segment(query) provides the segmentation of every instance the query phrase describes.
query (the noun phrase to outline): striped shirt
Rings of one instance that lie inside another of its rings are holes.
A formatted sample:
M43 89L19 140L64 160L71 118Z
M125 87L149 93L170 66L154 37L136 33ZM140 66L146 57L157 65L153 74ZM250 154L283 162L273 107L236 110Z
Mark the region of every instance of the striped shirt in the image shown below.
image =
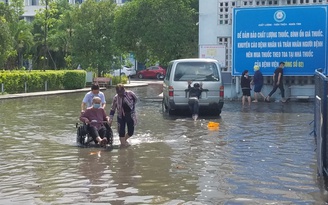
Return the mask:
M117 111L117 115L120 119L124 115L123 102L131 109L131 116L134 117L135 117L135 105L138 99L134 92L125 90L127 91L124 92L124 96L123 98L118 96L118 94L117 94L114 96L112 106L110 112L110 117L112 120L115 113L116 109Z

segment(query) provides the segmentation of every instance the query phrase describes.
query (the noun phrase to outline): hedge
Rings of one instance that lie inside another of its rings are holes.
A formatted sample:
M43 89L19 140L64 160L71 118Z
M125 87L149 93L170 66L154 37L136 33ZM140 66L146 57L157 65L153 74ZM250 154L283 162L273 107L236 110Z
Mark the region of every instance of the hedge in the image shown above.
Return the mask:
M82 70L61 70L57 71L53 70L39 71L41 70L25 71L20 71L16 70L14 71L0 71L0 84L4 84L4 91L7 93L20 93L25 92L25 82L27 87L27 92L44 91L45 89L45 85L47 85L47 90L73 89L77 89L84 88L86 84L86 72Z
M128 80L128 77L121 75L123 76L114 76L110 74L104 74L104 77L111 78L112 84L112 85L116 85L120 83L122 84L126 84Z

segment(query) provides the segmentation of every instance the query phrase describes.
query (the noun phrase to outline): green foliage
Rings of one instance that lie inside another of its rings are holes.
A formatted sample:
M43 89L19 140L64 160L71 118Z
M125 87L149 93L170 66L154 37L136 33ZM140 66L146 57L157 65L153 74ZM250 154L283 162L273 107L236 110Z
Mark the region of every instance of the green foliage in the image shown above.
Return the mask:
M112 85L116 85L122 83L122 84L126 84L128 81L128 77L126 76L113 76L110 74L104 74L104 77L111 78L112 80Z
M23 19L21 19L21 16L24 12L24 0L13 0L8 4L4 4L0 3L0 14L3 14L3 16L0 16L0 20L2 17L7 23L9 29L3 28L0 29L1 31L5 31L2 35L10 34L10 47L6 47L7 56L2 63L0 59L0 63L5 64L6 69L12 69L17 67L20 68L23 66L23 57L27 58L30 50L33 44L33 37L31 33L31 28L29 24ZM9 41L3 41L3 44L7 42Z
M114 56L121 56L115 51L118 50L114 47L113 40L114 27L113 27L115 4L110 0L97 1L93 0L86 0L84 3L74 9L73 16L74 25L73 26L74 34L72 38L72 56L73 62L77 62L76 66L81 63L82 68L92 67L98 69L98 74L103 71L107 72L115 61Z
M59 68L73 68L72 62L70 57L71 51L71 40L73 33L72 24L74 23L71 17L74 6L66 0L47 0L43 3L47 3L47 9L42 9L38 11L33 22L33 27L34 39L36 43L34 47L35 59L35 67L39 68L43 68L44 66L56 69ZM41 59L41 56L44 56L46 60L45 61Z
M12 41L9 25L4 18L0 16L0 40L0 66L2 67L9 56L9 52L12 48ZM4 3L0 3L0 7L2 4Z
M70 71L66 71L64 74L63 81L63 85L65 89L75 89L84 88L86 84L86 73L85 71L77 70L72 70Z
M54 71L52 70L40 71L31 71L1 71L0 79L0 83L4 83L4 88L7 93L20 93L25 92L25 84L26 82L28 92L41 91L45 91L45 86L47 83L47 90L73 89L83 88L85 87L86 73L85 71L71 70Z
M118 9L115 18L115 41L122 51L129 51L135 53L136 57L139 62L154 64L155 62L159 62L164 65L169 61L173 59L187 57L197 57L198 45L197 38L198 28L196 24L198 20L195 10L190 7L196 2L189 0L178 0L174 1L170 0L159 0L155 1L147 0L136 0L128 3Z
M40 1L47 5L46 8L38 11L32 24L26 22L20 17L24 12L24 0L11 0L9 4L0 3L0 68L11 69L19 69L23 67L23 61L30 58L33 62L33 69L75 69L80 64L83 69L91 67L98 71L98 75L109 71L115 66L119 67L124 63L126 54L133 52L137 61L151 65L158 62L165 66L167 62L175 58L190 57L197 57L198 49L198 23L198 0L135 0L126 2L123 6L116 6L113 0L87 0L80 4L73 5L66 0L50 0Z

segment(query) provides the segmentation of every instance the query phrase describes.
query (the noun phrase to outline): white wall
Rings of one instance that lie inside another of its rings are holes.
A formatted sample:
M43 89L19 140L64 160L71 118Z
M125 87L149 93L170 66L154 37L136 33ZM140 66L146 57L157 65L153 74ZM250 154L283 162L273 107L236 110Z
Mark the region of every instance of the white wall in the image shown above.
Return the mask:
M213 44L217 44L217 35L216 31L218 30L217 17L217 8L218 10L217 0L200 0L199 3L199 45Z
M40 9L45 8L45 6L41 6L39 5L37 6L25 6L24 8L24 12L23 17L27 16L31 16L31 17L35 16L37 10L38 11Z

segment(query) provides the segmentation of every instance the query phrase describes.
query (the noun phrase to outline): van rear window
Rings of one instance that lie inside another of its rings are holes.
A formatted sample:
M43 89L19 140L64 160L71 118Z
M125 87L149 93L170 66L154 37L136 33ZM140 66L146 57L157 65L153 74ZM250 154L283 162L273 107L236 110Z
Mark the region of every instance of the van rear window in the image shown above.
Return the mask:
M220 77L219 75L218 68L215 63L203 62L181 62L176 65L176 67L174 77L174 81L190 81L188 80L195 81L193 80L202 81L220 81Z

